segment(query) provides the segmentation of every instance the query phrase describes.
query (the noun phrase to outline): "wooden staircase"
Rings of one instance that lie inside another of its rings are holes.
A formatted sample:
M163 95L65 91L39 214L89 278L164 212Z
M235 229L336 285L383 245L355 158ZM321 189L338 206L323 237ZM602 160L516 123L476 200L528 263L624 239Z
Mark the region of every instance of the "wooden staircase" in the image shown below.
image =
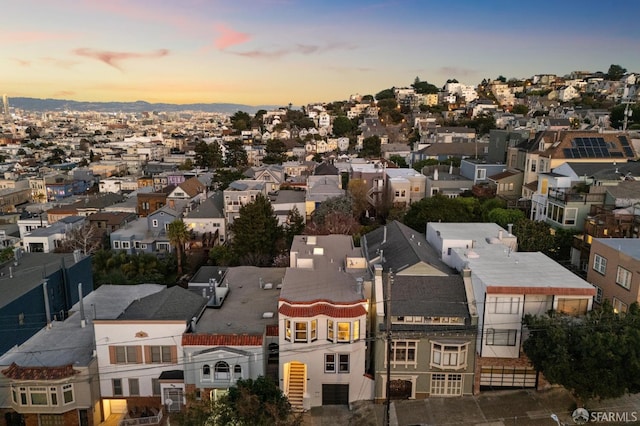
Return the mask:
M306 373L306 369L304 364L296 362L292 362L289 367L289 381L287 397L291 406L294 411L303 411L303 398L305 389Z

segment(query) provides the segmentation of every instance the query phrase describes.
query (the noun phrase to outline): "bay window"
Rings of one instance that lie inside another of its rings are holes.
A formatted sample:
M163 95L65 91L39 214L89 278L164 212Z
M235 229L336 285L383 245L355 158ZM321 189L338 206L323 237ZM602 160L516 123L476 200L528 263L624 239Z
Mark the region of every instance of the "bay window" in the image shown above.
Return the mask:
M431 366L443 369L461 369L466 368L467 364L468 343L440 342L432 342L431 349Z

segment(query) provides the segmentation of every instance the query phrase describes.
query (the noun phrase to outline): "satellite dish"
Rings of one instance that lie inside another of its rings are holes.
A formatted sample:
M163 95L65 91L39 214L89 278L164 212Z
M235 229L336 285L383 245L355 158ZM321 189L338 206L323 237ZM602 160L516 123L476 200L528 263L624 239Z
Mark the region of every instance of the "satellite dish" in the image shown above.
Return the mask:
M171 405L175 402L170 398L166 398L168 399L164 399L166 400L164 401L166 405Z

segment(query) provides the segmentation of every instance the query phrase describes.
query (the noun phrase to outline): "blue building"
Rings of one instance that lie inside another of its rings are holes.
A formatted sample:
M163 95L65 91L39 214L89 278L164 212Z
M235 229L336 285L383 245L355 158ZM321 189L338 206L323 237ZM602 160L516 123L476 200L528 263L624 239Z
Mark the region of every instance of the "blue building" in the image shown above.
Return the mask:
M80 283L84 296L93 290L91 257L70 253L17 253L14 259L0 266L0 356L9 349L26 341L53 320L63 320L73 305L79 301L79 292L78 288Z

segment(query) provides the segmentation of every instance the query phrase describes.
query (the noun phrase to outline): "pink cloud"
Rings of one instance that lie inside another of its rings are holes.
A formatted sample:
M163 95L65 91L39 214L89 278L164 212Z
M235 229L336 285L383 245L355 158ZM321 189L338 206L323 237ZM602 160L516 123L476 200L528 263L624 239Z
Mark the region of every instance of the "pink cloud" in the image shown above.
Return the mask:
M61 68L68 69L77 64L79 63L76 61L69 60L65 60L49 57L41 57L40 60L50 65L55 66Z
M86 48L79 48L72 51L75 55L96 59L104 63L117 69L122 70L120 62L131 59L156 58L167 56L169 53L169 49L161 49L147 53L129 52L123 52L105 51Z
M17 58L10 58L14 61L20 66L24 67L28 67L31 66L31 61Z
M76 94L76 92L67 90L63 90L61 91L56 92L52 95L55 97L59 97L72 96Z
M229 47L247 42L251 39L250 35L246 33L237 32L226 25L220 23L215 25L215 29L220 35L215 41L215 47L221 50L223 50Z

